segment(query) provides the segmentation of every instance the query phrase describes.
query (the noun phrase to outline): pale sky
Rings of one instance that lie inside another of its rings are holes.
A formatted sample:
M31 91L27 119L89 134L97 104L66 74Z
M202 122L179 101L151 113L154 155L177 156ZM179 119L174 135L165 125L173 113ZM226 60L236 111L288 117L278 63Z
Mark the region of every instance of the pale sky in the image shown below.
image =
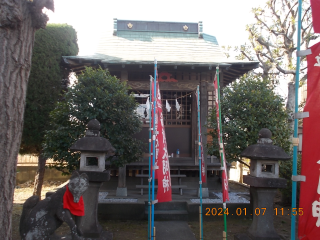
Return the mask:
M153 1L149 0L136 0L132 1L124 0L85 0L54 0L55 6L55 12L48 11L49 19L49 23L66 23L73 26L77 32L79 48L80 48L79 55L90 55L94 53L102 32L113 30L113 18L128 20L142 20L165 21L190 22L195 22L202 21L204 33L212 35L216 37L220 46L239 46L248 41L248 35L245 29L247 24L255 23L251 8L260 6L264 8L266 0L198 0L194 1L170 0ZM283 82L277 91L283 96L287 96L287 85Z
M243 44L247 39L247 34L245 30L246 24L254 22L253 15L251 9L260 5L264 5L267 0L210 0L185 1L179 0L163 0L159 1L143 0L136 0L132 1L124 0L116 0L112 1L108 0L54 0L55 4L55 12L48 11L49 19L49 23L67 23L75 28L78 34L78 42L80 49L79 55L86 55L94 53L101 32L113 29L113 18L128 20L178 21L179 22L194 22L203 21L203 29L205 33L215 36L217 38L219 45L230 45L234 46Z

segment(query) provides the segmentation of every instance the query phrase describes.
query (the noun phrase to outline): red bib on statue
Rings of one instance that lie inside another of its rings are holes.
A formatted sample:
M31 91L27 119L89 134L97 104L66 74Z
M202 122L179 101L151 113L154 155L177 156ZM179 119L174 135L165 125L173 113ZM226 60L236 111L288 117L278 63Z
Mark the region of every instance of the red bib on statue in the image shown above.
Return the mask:
M69 209L69 210L73 215L78 216L84 216L85 214L84 208L84 204L83 197L81 196L78 203L75 203L74 200L72 193L69 191L68 186L67 184L66 186L66 191L63 197L63 208L65 209Z

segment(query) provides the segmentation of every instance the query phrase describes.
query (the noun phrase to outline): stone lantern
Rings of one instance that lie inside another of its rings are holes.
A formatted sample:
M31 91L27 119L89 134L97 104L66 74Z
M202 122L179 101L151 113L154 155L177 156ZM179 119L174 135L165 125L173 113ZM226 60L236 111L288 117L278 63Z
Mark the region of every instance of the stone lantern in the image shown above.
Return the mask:
M281 147L273 145L271 139L272 135L270 129L262 128L259 133L259 139L257 143L246 148L240 155L242 157L250 158L250 175L243 176L243 182L249 185L253 200L253 212L252 210L253 221L246 234L239 234L235 236L234 240L279 240L281 239L274 229L273 221L274 207L273 208L274 197L277 191L277 188L286 188L286 179L279 178L279 160L289 160L290 157Z
M99 190L102 183L110 180L110 171L105 171L105 159L109 156L114 155L115 150L107 139L100 137L100 124L98 120L94 119L89 121L87 127L86 136L80 139L71 146L70 151L81 151L80 168L79 173L86 173L89 178L89 187L83 195L83 197L85 208L85 215L81 217L76 217L76 224L82 233L83 237L98 239L112 239L111 233L103 232L101 226L98 221L97 216L99 194Z

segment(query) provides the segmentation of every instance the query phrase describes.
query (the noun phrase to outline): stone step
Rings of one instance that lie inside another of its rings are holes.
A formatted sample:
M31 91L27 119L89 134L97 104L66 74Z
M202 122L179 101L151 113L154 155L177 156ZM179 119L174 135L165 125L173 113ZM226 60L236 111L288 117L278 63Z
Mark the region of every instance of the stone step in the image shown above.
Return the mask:
M170 202L156 203L154 206L155 211L160 210L183 210L187 211L187 202L183 201L172 201ZM147 211L148 207L148 203L146 202L145 202L145 208Z
M156 210L154 213L154 219L158 221L159 220L165 220L182 221L188 221L188 212L185 210ZM148 212L149 211L145 211L145 214L147 218Z

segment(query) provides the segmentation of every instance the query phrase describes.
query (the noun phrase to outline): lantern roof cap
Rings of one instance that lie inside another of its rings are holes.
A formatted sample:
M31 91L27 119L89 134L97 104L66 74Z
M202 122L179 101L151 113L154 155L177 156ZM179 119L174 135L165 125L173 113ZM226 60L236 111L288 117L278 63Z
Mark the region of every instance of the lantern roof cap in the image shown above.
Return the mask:
M86 132L86 136L76 141L70 148L71 151L92 152L96 152L107 153L111 155L114 155L115 150L107 138L100 137L100 122L96 119L92 119L94 120L90 120L87 126L88 128Z
M259 132L259 138L256 144L248 146L240 155L241 157L245 157L250 159L253 160L269 160L274 161L285 160L289 160L291 157L280 147L272 144L272 139L271 141L272 134L270 130L266 128L262 128Z

